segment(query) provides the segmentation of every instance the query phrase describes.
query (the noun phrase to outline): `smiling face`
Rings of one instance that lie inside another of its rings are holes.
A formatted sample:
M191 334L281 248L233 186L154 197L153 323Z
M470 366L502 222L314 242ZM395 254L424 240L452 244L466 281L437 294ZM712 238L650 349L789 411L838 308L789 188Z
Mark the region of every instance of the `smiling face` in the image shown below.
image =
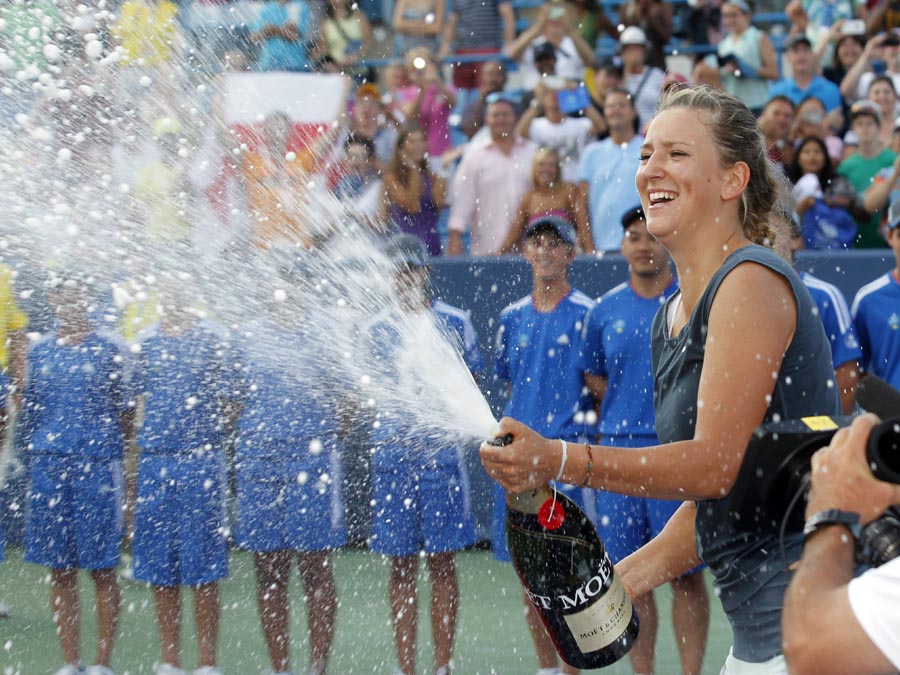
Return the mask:
M782 100L775 100L768 104L765 108L759 122L760 128L767 137L781 139L786 138L789 133L795 118L795 109L789 102Z
M797 160L800 167L804 173L812 173L817 174L825 167L826 157L820 144L814 141L806 141L800 148Z
M636 183L646 217L648 231L669 247L668 241L675 233L687 233L720 217L726 199L734 199L734 195L724 193L731 169L721 166L718 152L709 127L702 119L708 113L682 108L671 108L658 114L651 123L641 150L641 162L636 175Z
M611 90L607 94L604 100L604 113L611 130L620 133L634 128L634 124L637 114L633 105L633 101L627 93L616 90Z
M419 130L415 130L410 132L403 140L399 148L402 158L407 161L418 164L424 160L427 152L427 143L424 132Z
M511 136L516 124L516 114L511 102L500 100L489 105L485 117L485 124L489 128L494 139L506 138Z
M549 284L566 279L567 268L574 258L575 253L574 248L566 243L552 228L547 227L539 229L533 234L527 238L524 253L525 258L532 268L534 281L537 284Z
M726 31L730 33L741 33L749 27L750 23L750 17L746 14L738 7L727 2L721 9L721 14L723 25Z
M625 230L623 238L621 252L630 265L631 273L639 277L650 278L655 277L663 271L670 261L668 252L657 239L650 234L644 220L640 218L633 221Z
M879 81L872 84L868 93L868 99L872 101L881 108L882 111L887 113L888 118L893 117L893 109L897 102L897 96L890 84L883 81Z
M559 156L555 151L548 149L542 149L535 154L533 168L533 174L532 178L535 185L541 187L548 187L560 183L560 169Z
M841 39L837 47L837 55L839 62L845 69L849 69L861 55L863 51L863 47L856 38L849 36Z

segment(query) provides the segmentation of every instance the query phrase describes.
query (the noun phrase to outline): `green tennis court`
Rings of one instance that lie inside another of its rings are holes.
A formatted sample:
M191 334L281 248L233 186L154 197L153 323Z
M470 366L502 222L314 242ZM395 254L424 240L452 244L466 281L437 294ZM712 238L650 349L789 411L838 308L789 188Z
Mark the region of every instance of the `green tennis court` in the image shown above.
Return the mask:
M537 671L523 616L519 583L511 567L494 561L488 551L471 551L458 555L462 599L454 672L460 675L530 675ZM340 604L336 642L329 670L331 674L391 674L395 668L388 615L386 583L387 567L380 555L348 549L336 554L336 574ZM12 618L0 620L0 674L41 675L54 672L61 664L60 651L49 615L49 578L46 569L23 562L20 548L7 548L7 563L0 565L0 599L12 606ZM238 551L231 556L231 575L222 585L222 622L219 651L221 667L227 675L255 675L266 670L268 665L255 602L252 562L250 555ZM123 612L113 665L119 675L150 673L159 653L150 590L142 584L123 581ZM657 647L657 673L663 675L681 673L670 618L671 595L665 588L656 594L660 610L660 636ZM713 594L711 631L703 673L718 674L730 643L730 628ZM292 587L292 656L295 673L301 675L306 661L305 610L301 583L295 578ZM94 641L91 583L83 576L82 651L87 662L92 658ZM427 610L427 593L420 595L420 640L417 673L432 672ZM191 620L185 621L184 666L194 668L196 661ZM627 659L602 671L613 675L632 673ZM423 564L421 581L428 581Z

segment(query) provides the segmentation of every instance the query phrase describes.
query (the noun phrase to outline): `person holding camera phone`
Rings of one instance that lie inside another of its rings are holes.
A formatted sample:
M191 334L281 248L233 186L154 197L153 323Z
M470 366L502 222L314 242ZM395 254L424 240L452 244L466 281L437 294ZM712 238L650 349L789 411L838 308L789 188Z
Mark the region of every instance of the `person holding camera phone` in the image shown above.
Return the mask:
M847 101L851 102L867 97L873 80L879 75L886 75L892 79L895 89L900 89L900 36L894 31L882 33L867 40L860 56L848 70L840 85L841 94Z
M829 446L818 451L812 458L811 486L806 509L805 541L801 560L786 594L783 613L784 652L791 675L823 675L853 673L857 675L886 675L900 670L900 556L856 578L856 534L861 527L881 516L889 506L900 504L900 486L875 479L867 463L866 444L879 419L873 414L864 414L853 421L852 426L838 430Z
M580 85L568 82L559 77L546 77L539 82L530 105L517 124L515 133L524 138L530 139L541 147L552 148L558 152L562 163L562 181L576 183L580 157L583 150L596 134L608 128L605 120L591 104L586 89L579 89ZM569 117L573 109L563 110L562 103L567 100L562 95L568 92L575 94L585 93L579 111L585 112L583 117Z
M504 48L504 55L508 58L517 60L522 71L524 89L533 89L541 77L536 67L535 48L548 44L547 51L552 48L555 61L555 69L554 74L567 79L583 80L585 67L594 68L596 59L593 49L573 27L568 19L566 7L560 2L548 2L541 7L533 24L519 35L513 42Z
M752 23L753 8L752 0L731 0L723 5L721 11L722 20L727 33L718 46L718 65L724 89L742 100L757 116L768 99L768 83L778 79L779 75L776 51L769 37Z

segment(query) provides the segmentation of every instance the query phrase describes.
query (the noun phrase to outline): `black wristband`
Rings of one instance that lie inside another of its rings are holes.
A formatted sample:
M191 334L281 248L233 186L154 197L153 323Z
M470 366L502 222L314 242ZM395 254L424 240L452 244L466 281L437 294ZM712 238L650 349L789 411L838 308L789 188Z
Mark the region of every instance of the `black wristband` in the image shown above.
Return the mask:
M839 525L847 528L850 532L856 545L859 542L862 529L859 514L838 509L829 509L816 513L807 519L803 530L804 540L808 539L809 537L823 527L834 525Z

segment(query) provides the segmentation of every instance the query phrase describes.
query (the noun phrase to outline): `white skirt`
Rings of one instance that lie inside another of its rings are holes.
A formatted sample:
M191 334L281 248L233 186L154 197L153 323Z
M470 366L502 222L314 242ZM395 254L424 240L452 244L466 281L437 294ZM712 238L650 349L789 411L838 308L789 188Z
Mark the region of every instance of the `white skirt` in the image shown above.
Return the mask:
M719 675L788 675L788 671L785 659L783 655L776 656L766 662L756 663L745 662L734 657L731 649L724 665Z

